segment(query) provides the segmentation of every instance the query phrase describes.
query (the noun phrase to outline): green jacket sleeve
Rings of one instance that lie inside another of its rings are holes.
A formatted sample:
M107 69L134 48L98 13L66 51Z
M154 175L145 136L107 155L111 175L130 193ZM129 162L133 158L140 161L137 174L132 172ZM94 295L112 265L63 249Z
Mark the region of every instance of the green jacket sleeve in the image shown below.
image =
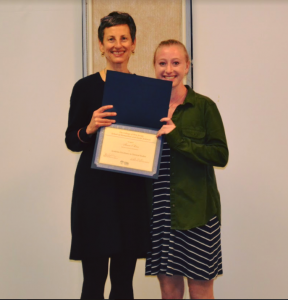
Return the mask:
M166 137L167 141L171 148L181 153L187 157L197 162L202 164L215 166L220 167L225 167L228 162L229 153L227 143L225 132L221 116L215 103L207 103L204 109L204 118L206 133L205 141L200 143L196 141L191 138L184 136L181 130L181 126L177 127L170 133Z

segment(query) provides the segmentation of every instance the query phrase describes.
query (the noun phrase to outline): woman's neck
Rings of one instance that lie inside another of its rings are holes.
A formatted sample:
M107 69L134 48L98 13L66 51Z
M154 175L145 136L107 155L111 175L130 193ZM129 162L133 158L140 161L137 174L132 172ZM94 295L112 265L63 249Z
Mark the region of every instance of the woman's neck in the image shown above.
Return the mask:
M184 84L182 84L172 89L172 91L170 101L170 106L173 105L179 105L184 103L187 93L187 89Z
M115 71L125 73L130 73L130 72L127 67L129 65L127 64L112 64L114 65L107 64L105 69L100 72L101 78L102 76L103 81L107 81L106 80L107 71Z
M108 62L106 66L106 70L115 71L125 73L130 73L128 69L128 63L116 64L111 64Z

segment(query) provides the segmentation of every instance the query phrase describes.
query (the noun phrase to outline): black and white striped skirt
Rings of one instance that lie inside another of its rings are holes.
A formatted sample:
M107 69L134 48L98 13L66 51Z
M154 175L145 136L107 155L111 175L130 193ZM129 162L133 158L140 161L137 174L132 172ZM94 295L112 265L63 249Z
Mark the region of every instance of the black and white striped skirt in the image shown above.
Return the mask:
M165 143L161 162L160 175L158 180L154 182L154 188L153 211L151 223L152 252L148 253L146 264L146 275L153 275L164 274L168 276L179 275L196 280L212 280L223 274L222 264L221 235L220 225L217 216L210 220L205 226L186 231L174 230L171 229L170 192L170 149L167 143Z

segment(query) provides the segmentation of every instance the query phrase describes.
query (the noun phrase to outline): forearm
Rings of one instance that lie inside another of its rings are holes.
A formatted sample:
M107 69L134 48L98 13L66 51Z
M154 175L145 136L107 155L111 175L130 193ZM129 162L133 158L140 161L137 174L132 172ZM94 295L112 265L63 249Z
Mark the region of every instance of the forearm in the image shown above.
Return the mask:
M203 144L197 143L188 138L183 136L178 128L176 128L170 133L165 136L170 147L176 151L197 162L202 164L215 166L219 167L223 167L227 165L229 154L227 144L225 139L223 140L219 139L211 141L207 144Z
M74 152L80 152L90 147L94 144L95 140L95 135L88 135L86 131L87 126L79 129L68 131L68 129L66 133L66 137L65 141L68 148L70 150Z

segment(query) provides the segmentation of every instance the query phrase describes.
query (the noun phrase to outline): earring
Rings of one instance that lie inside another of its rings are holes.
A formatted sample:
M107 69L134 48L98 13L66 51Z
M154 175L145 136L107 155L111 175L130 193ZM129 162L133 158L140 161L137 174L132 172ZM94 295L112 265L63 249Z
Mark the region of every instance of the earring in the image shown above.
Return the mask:
M135 55L135 51L133 49L132 54L133 55Z
M105 52L102 52L101 55L103 58L105 56Z

